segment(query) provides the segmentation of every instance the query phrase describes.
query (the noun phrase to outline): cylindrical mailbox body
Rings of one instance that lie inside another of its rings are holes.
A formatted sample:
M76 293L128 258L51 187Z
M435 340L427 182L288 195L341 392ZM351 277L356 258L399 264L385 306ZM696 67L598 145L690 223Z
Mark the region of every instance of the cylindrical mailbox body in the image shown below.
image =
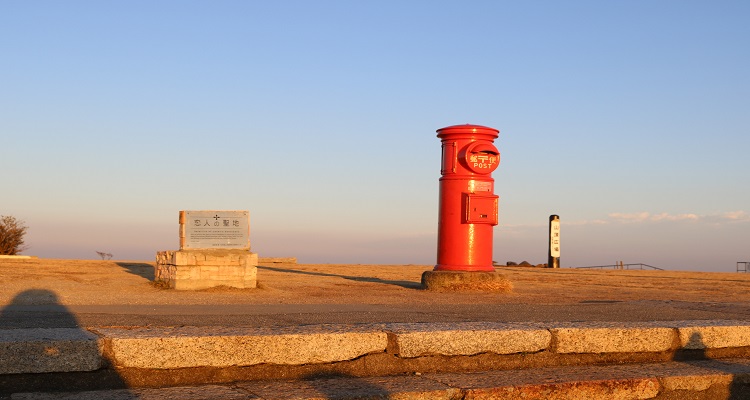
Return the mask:
M451 126L437 130L438 136L442 141L442 163L439 194L439 209L437 263L434 271L472 271L493 272L494 268L492 259L493 237L493 227L498 224L498 197L494 193L494 179L490 176L500 163L500 153L493 144L499 133L497 129L476 125L466 125Z

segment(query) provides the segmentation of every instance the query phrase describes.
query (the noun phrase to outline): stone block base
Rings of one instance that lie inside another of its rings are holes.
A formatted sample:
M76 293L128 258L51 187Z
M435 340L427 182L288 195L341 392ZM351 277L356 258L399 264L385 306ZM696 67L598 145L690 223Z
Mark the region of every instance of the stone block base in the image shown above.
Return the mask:
M171 288L179 290L197 290L220 286L225 286L239 288L257 288L257 273L258 255L245 250L180 250L178 251L161 251L156 254L155 282L163 282Z
M478 291L507 293L512 291L512 283L504 276L496 272L475 272L453 271L427 271L422 274L421 282L424 289L439 291Z

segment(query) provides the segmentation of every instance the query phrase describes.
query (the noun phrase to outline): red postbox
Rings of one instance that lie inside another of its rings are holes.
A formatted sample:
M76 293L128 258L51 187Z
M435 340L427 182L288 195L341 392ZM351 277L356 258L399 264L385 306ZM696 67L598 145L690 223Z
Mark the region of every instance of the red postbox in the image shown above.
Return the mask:
M442 162L439 192L439 209L437 263L434 271L465 271L494 272L492 256L493 244L493 227L498 224L498 196L494 194L494 180L490 174L498 167L500 160L500 153L493 143L498 136L499 130L488 127L468 124L451 126L437 130L437 135L442 141Z

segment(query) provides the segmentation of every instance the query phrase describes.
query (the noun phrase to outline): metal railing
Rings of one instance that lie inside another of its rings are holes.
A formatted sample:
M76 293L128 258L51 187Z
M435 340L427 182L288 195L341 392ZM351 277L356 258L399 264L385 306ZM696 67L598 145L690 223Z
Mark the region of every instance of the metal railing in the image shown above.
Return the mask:
M663 270L665 269L641 263L625 264L621 263L619 264L593 266L575 267L573 268L580 269L605 269L609 268L616 269L638 269L642 270L646 269Z
M750 272L750 262L737 262L737 272Z

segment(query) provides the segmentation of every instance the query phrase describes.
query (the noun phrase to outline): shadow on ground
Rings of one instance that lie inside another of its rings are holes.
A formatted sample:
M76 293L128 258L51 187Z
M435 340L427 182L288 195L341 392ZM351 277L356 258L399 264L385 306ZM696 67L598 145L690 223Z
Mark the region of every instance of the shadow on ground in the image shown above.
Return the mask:
M353 276L327 273L321 272L304 271L285 268L262 266L258 266L257 268L276 272L297 274L317 276L336 277L359 282L368 282L385 284L398 286L409 289L422 289L421 282L408 281L402 280L388 280L372 277Z
M116 264L124 269L128 272L135 275L140 276L150 281L153 281L155 277L154 270L154 266L150 264L145 263L129 262L116 262Z
M369 400L394 398L394 389L399 390L386 383L389 381L378 377L359 377L348 374L331 374L327 373L322 375L316 374L307 375L297 380L265 381L248 382L239 386L246 390L259 398L266 398L279 399L283 398L296 399L321 399L334 400L353 399ZM396 396L400 398L407 398L402 396ZM418 397L426 399L429 397Z
M103 389L128 389L127 384L115 370L109 367L110 361L101 357L95 335L81 327L75 315L60 302L55 292L44 289L32 289L21 292L15 296L10 304L0 310L0 339L4 344L4 354L0 358L0 398L19 393L42 392L72 392ZM15 395L14 399L36 399L36 395ZM76 372L66 372L77 368L81 370Z
M678 350L673 358L673 360L697 367L714 370L722 374L728 374L732 376L731 382L726 388L712 387L707 390L714 393L704 393L711 396L711 398L733 400L745 400L750 399L750 383L747 379L750 374L750 367L740 364L722 361L721 359L713 359L707 354L705 344L702 335L698 332L693 332L685 348Z

